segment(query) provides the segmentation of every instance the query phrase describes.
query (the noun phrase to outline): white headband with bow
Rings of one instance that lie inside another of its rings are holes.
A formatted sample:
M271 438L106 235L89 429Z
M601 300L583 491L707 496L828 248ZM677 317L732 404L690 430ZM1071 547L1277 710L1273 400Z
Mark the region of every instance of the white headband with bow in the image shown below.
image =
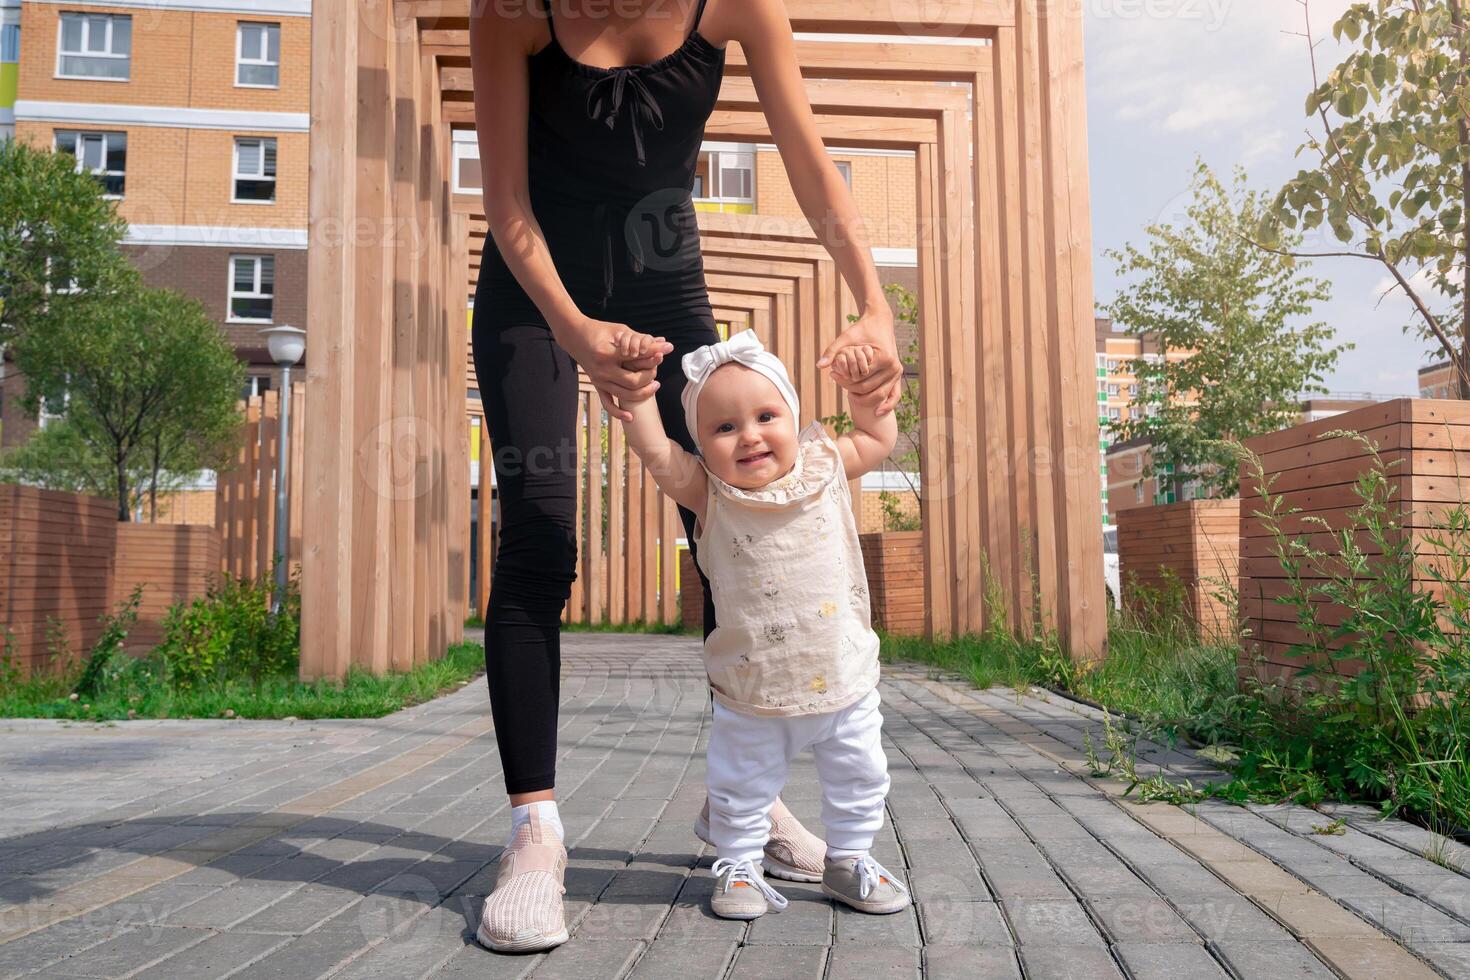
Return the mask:
M705 345L683 356L681 365L687 381L681 396L689 433L698 444L698 423L697 408L699 395L708 379L719 366L731 362L739 363L762 374L776 387L790 408L793 426L799 433L799 404L796 391L781 360L767 351L753 330L745 330L733 335L730 340Z

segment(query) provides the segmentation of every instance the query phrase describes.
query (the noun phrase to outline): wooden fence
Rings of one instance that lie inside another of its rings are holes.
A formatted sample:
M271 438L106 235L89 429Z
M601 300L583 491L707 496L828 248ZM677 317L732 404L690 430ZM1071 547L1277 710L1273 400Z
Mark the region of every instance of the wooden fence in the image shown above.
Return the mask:
M1117 515L1120 582L1124 606L1138 611L1148 595L1166 589L1171 578L1184 590L1187 615L1207 633L1234 633L1232 604L1221 600L1220 594L1231 590L1239 572L1239 498L1217 500L1198 500L1122 510Z
M1372 458L1360 440L1344 436L1322 438L1334 429L1359 433L1377 447L1393 488L1390 513L1424 556L1429 550L1424 538L1452 506L1470 500L1470 402L1402 398L1294 427L1246 441L1247 448L1259 456L1271 495L1281 497L1283 509L1300 509L1281 520L1281 530L1290 537L1303 536L1311 546L1336 554L1331 532L1352 528L1351 512L1362 504L1354 484L1369 467ZM1240 546L1241 550L1240 596L1242 620L1249 633L1241 652L1240 671L1268 680L1288 680L1305 663L1287 653L1289 646L1302 640L1295 608L1276 601L1291 591L1262 511L1261 488L1249 465L1241 466ZM1343 623L1344 609L1321 602L1316 609L1319 624L1334 626ZM1305 583L1319 583L1327 569L1310 565L1301 572ZM1362 665L1340 661L1337 668L1350 674ZM1435 592L1438 588L1426 575L1419 579L1423 589Z
M215 523L220 543L220 568L237 577L253 578L270 568L275 540L276 478L281 436L279 392L271 390L239 403L243 417L241 442L232 466L217 473ZM304 451L305 383L297 382L292 385L291 419L290 510L288 556L292 570L299 566L301 559Z

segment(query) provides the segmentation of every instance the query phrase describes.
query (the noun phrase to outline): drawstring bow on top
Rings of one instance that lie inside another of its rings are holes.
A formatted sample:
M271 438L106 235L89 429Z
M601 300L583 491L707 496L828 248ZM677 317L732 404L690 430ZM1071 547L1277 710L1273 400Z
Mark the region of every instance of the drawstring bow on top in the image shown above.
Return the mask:
M587 103L588 114L591 119L603 122L610 131L614 129L627 93L632 93L629 116L634 142L637 162L641 167L646 164L640 117L645 118L658 132L664 129L662 112L654 95L637 72L638 65L610 69L608 74L594 83L588 90Z

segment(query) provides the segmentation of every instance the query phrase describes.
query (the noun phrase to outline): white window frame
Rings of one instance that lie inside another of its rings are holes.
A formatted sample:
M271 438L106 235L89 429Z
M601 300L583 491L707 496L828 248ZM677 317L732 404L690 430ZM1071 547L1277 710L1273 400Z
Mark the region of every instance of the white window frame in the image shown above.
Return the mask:
M17 22L7 21L0 25L0 63L7 64L17 64L19 60L21 25Z
M104 14L81 11L64 11L58 16L55 73L57 79L127 83L131 81L131 15L108 13ZM73 75L62 72L62 60L66 56L122 60L127 63L127 75L122 77L91 75ZM68 51L63 48L65 32L65 19L70 16L82 17L82 49L78 51ZM87 50L87 44L91 31L91 18L105 17L107 21L106 50L101 52ZM116 54L112 52L115 25L118 20L128 20L130 29L130 46L128 55Z
M480 153L478 143L455 141L453 145L453 193L460 194L483 194L483 188L478 186L472 187L464 185L460 179L461 165L464 161L471 160L479 161Z
M749 176L750 196L708 195L696 198L696 200L723 204L755 204L755 182L756 172L754 147L746 150L712 149L701 151L708 154L709 160L708 172L709 182L712 186L706 190L713 190L716 186L721 191L725 190L722 172L726 170L747 172Z
M231 204L274 206L277 202L276 191L279 172L279 143L274 137L235 137L233 143L232 158ZM243 174L240 168L240 147L243 142L253 142L261 144L260 161L261 172L257 174ZM243 179L264 182L268 181L273 185L272 196L268 199L239 198L238 193L238 182ZM265 147L267 143L275 145L277 175L265 176Z
M280 82L281 65L279 57L281 23L277 22L249 21L237 21L236 42L235 87L240 88L269 89L280 89ZM266 40L264 57L246 57L243 48L243 38L247 28L265 28ZM257 67L274 67L276 71L276 82L272 84L249 83L241 81L241 69L246 66ZM278 56L276 61L269 60L269 31L272 27L276 30Z
M847 184L849 191L852 186L851 169L851 161L839 160L841 161L834 161L835 165Z
M128 132L120 130L76 130L62 128L53 131L53 152L59 152L59 138L62 133L75 134L78 143L89 137L101 137L104 142L103 154L104 160L110 155L109 137L120 137L125 144ZM122 194L103 193L102 197L107 200L124 200L126 193L126 185L127 171L125 166L122 171L96 170L87 170L84 165L84 153L79 152L75 154L77 172L86 172L95 176L99 174L108 175L115 174L123 177L124 189Z
M228 279L227 284L227 313L226 322L235 323L258 323L267 324L274 323L275 299L274 280L272 284L272 291L268 294L261 291L263 259L270 258L274 260L274 255L254 254L230 254L227 266ZM235 316L234 303L235 298L254 299L270 298L272 313L268 318L251 318ZM242 260L252 261L254 265L253 292L237 292L235 288L236 283L235 268L236 262Z

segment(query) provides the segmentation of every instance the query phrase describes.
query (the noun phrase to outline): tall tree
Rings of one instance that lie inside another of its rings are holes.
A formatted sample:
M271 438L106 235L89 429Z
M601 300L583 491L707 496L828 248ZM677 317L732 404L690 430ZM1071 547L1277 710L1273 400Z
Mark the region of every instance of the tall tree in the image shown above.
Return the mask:
M17 138L0 144L0 301L0 346L14 341L21 332L46 330L46 320L66 319L72 306L88 302L88 295L130 271L119 246L126 232L126 223L118 216L114 202L103 198L101 185L89 174L78 172L74 156L36 148Z
M1273 238L1269 227L1262 230L1261 244L1299 255L1360 257L1381 265L1413 306L1413 319L1403 327L1434 345L1454 366L1462 398L1470 396L1470 242L1465 231L1470 208L1470 24L1466 0L1374 0L1354 4L1332 25L1333 36L1359 45L1323 79L1319 78L1309 3L1300 0L1314 86L1306 101L1306 115L1318 118L1323 132L1303 144L1319 161L1284 185L1272 207L1285 227L1314 229L1326 222L1336 240L1353 248L1302 250Z
M226 339L198 301L169 290L148 289L135 282L110 294L109 301L78 304L67 318L51 323L45 337L26 332L16 339L16 357L29 381L27 399L33 409L41 397L65 396L65 413L74 438L84 440L93 456L106 461L120 520L128 520L139 473L148 473L156 488L163 473L182 474L225 464L239 437L240 423L236 402L244 380L243 369Z
M1254 246L1244 231L1260 229L1266 210L1264 195L1248 189L1243 169L1236 167L1233 194L1198 157L1185 225L1156 224L1146 227L1147 244L1103 252L1117 262L1119 275L1134 281L1101 309L1130 335L1158 341L1161 357L1141 357L1129 362L1140 386L1134 405L1143 411L1110 426L1121 439L1148 438L1157 467L1172 464L1176 489L1196 478L1207 495L1232 496L1239 487L1232 442L1293 424L1301 393L1326 391L1319 384L1349 344L1331 346L1332 330L1322 322L1294 325L1329 297L1328 283L1305 274L1306 262ZM1190 356L1167 358L1162 352L1183 352Z

